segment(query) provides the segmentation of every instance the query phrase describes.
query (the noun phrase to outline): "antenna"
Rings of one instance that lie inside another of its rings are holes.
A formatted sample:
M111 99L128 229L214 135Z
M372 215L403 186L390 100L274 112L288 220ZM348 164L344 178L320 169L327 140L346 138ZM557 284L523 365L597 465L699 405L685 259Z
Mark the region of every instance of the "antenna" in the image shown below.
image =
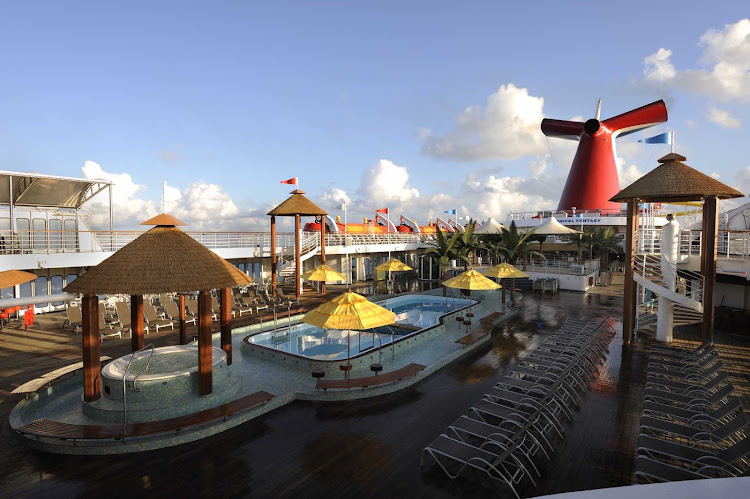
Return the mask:
M600 120L601 110L602 101L600 97L598 100L595 116L596 121L597 120Z

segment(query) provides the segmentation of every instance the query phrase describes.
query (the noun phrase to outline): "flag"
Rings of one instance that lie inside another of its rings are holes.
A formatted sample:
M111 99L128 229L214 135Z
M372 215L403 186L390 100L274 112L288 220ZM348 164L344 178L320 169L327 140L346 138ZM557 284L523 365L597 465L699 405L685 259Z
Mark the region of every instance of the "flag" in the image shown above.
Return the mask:
M346 210L347 205L346 203L342 203L342 204L336 206L335 209L340 210Z
M574 215L574 218L582 218L583 216L583 214L578 214Z
M375 212L378 213L388 214L388 208L384 208L386 209L376 209Z
M181 199L181 193L180 189L173 187L169 186L165 180L163 183L163 195L164 201L177 201Z
M286 180L280 182L280 183L285 184L290 184L297 185L298 183L298 179L297 177L293 177L293 178Z
M453 210L447 210L443 213L455 215L456 213L456 209L451 209Z
M672 132L666 132L649 138L641 139L637 142L652 144L672 144Z

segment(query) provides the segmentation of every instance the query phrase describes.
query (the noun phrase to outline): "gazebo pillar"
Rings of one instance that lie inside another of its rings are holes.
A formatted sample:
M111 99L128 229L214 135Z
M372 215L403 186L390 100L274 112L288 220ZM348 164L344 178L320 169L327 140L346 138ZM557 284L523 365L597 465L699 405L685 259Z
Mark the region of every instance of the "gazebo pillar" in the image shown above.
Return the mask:
M321 265L324 265L326 263L325 246L325 229L326 225L325 222L325 216L321 216L321 227L320 232L321 238L320 242L321 256ZM326 293L326 282L322 280L320 289L321 295Z
M99 376L100 365L100 350L98 300L97 294L85 294L82 299L82 351L84 387L84 402L92 402L98 400L101 396L101 380Z
M227 365L232 365L232 340L231 336L232 332L231 326L232 312L232 298L231 289L227 287L221 289L220 293L221 327L221 348L225 351L227 358Z
M136 352L144 347L144 324L143 301L143 295L131 295L131 351Z
M180 344L183 345L187 344L186 318L185 305L185 294L179 294L178 297L179 321L180 340Z
M635 236L638 224L638 199L627 201L626 230L625 263L624 294L623 323L623 341L625 345L629 345L632 341L634 332L634 324L636 305L636 289L634 277Z
M296 297L298 300L302 292L300 279L301 261L301 243L300 238L301 226L300 215L295 213L295 283Z
M277 278L277 266L276 243L276 217L271 215L271 233L270 237L271 253L271 270L272 296L276 296Z
M198 346L199 360L198 364L199 370L199 395L207 395L212 393L212 327L211 294L209 290L202 290L199 292L198 303L199 314L198 321Z
M715 310L715 287L717 260L717 245L719 216L718 207L718 199L715 195L704 198L703 217L703 252L701 256L702 262L701 268L704 269L703 310L702 337L703 341L713 341Z

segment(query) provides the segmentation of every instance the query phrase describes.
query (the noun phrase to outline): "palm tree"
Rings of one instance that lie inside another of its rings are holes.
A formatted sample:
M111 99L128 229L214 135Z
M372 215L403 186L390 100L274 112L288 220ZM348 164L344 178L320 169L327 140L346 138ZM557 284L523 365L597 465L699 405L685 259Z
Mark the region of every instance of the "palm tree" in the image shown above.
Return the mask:
M456 249L461 234L455 231L451 237L446 237L442 230L438 229L436 232L437 239L431 243L431 247L425 252L425 255L432 256L438 259L441 278L449 261L452 258L459 258L463 260L468 260L465 256L457 254Z
M599 256L601 269L605 268L609 261L608 254L620 254L623 248L619 245L619 241L615 237L615 231L611 228L599 228L590 233L591 234L589 242L592 254L592 259L595 252Z
M454 250L456 257L464 261L464 270L468 270L467 266L471 265L472 261L469 257L474 253L481 249L486 248L478 236L474 234L475 220L470 219L469 223L463 233L456 232L459 236Z
M538 251L530 250L529 245L531 236L533 235L534 229L522 235L518 231L514 221L512 221L509 228L502 227L499 252L504 255L506 259L511 265L515 265L519 259L531 256L538 256L544 259L544 256Z

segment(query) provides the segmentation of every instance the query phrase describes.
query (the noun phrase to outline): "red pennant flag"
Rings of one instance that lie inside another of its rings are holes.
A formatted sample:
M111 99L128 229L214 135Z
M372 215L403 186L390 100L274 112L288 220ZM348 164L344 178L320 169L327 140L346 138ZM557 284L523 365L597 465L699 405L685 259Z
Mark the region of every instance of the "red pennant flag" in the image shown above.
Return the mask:
M375 212L378 213L388 214L388 209L386 208L384 209L376 209Z
M297 177L293 177L293 178L286 180L280 182L280 183L285 184L290 184L297 185L298 183L298 179Z

